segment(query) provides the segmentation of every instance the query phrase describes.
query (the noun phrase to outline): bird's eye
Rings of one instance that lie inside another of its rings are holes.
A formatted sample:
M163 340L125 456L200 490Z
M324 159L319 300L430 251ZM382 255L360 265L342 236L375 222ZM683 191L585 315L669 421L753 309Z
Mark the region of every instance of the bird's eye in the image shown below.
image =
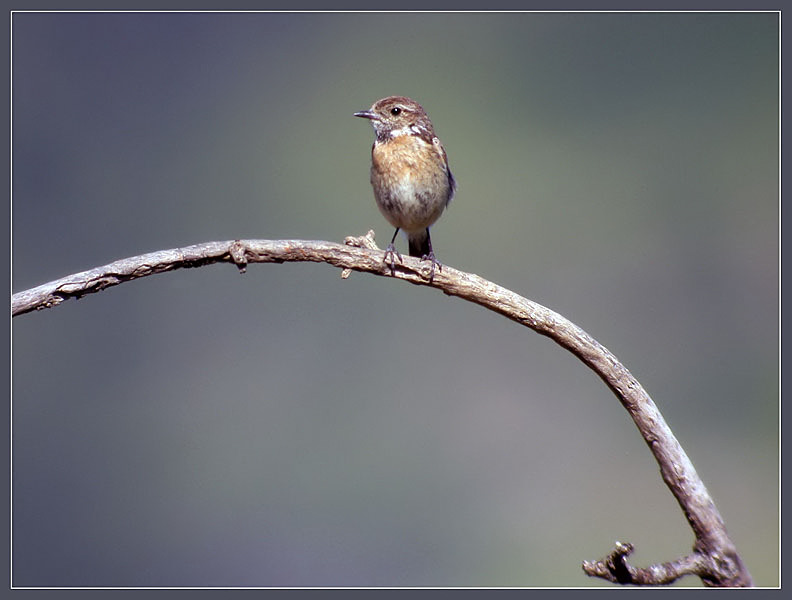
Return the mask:
M392 115L396 115L400 114L401 110L401 108L397 107L395 107L390 110L390 111Z

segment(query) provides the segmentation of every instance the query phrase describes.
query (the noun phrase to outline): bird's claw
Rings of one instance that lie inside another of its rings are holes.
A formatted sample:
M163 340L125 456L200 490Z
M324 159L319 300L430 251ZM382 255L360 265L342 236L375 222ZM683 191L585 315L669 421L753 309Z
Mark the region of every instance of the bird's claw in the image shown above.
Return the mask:
M400 263L404 262L403 261L401 254L396 250L394 244L390 243L385 250L383 261L384 264L390 264L391 276L395 275L395 262L394 257L397 257ZM390 261L388 260L390 256Z
M421 260L431 260L431 266L429 276L429 282L432 282L435 273L435 269L437 266L437 270L442 271L442 264L436 258L433 252L431 252L427 255L423 255Z

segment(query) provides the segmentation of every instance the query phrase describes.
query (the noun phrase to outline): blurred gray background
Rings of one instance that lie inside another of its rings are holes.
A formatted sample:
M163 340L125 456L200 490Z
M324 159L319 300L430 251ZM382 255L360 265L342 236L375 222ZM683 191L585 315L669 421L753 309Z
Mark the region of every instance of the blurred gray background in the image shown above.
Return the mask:
M372 128L351 114L390 94L408 95L423 103L446 147L460 190L433 232L434 249L443 263L479 274L566 315L614 352L650 392L701 474L758 585L779 584L778 390L778 14L23 14L13 16L13 291L125 257L204 241L240 238L295 238L339 241L374 228L383 247L393 232L376 209L368 180ZM668 560L691 551L693 536L629 416L597 377L551 341L476 306L425 288L356 273L345 281L327 264L252 265L243 277L232 266L218 265L146 278L13 321L13 584L21 586L607 586L582 574L580 562L607 554L615 539L636 543L635 565Z

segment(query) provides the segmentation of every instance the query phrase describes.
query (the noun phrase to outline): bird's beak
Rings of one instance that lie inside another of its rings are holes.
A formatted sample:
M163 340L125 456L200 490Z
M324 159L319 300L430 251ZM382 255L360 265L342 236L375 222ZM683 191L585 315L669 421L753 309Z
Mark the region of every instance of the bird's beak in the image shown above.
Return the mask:
M362 111L356 112L353 116L370 119L371 120L380 120L379 116L375 113L369 110L365 110L367 111Z

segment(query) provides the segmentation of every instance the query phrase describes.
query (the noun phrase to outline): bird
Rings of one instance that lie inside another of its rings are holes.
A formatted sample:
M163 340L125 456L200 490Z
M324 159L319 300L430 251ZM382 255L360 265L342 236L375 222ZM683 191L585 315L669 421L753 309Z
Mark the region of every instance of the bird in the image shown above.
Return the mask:
M439 218L454 196L457 185L448 165L447 154L426 112L418 102L405 96L389 96L376 101L368 110L355 112L354 116L368 119L376 133L371 152L370 178L377 206L384 217L396 230L385 252L384 263L390 262L391 275L395 274L394 254L402 263L402 258L395 248L394 243L400 229L407 235L409 255L431 261L429 281L433 280L436 265L442 271L442 266L436 258L432 246L429 229Z

